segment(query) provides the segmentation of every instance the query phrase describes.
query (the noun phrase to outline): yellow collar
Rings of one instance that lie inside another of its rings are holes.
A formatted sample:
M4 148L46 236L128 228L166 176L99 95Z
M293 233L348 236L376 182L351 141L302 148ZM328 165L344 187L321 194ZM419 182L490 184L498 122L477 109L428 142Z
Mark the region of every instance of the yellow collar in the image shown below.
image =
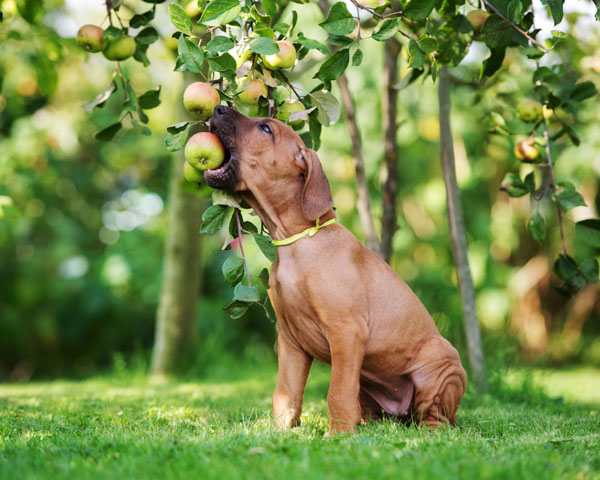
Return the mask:
M316 224L314 227L310 227L305 230L304 231L282 240L273 240L272 243L276 246L283 246L291 244L302 238L307 236L311 237L315 235L320 229L332 224L336 222L336 218L332 218L321 225L319 225L319 219L316 220Z

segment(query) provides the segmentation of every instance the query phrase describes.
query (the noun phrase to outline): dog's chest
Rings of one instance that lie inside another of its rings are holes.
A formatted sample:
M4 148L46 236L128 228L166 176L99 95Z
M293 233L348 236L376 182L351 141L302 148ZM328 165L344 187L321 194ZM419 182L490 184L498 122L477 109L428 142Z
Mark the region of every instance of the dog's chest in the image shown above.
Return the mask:
M322 329L315 310L311 304L304 277L300 272L282 272L280 267L275 274L271 273L271 298L278 316L279 329L284 328L298 343L303 349L313 357L326 363L330 363L330 348Z

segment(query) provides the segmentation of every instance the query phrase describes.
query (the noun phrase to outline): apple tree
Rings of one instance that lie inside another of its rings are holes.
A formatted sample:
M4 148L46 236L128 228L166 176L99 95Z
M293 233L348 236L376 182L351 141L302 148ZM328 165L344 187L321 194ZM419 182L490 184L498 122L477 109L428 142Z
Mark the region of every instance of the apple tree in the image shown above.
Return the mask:
M580 143L575 128L579 105L597 94L594 84L580 79L560 50L569 37L557 29L547 33L536 27L536 11L529 0L480 0L476 5L460 0L416 0L361 3L355 0L331 2L324 0L316 2L324 14L320 25L325 41L307 37L298 23L298 10L314 7L308 0L278 2L271 0L194 0L184 5L177 2L168 3L168 16L176 29L177 53L174 69L189 76L197 91L186 98L186 107L195 117L169 126L164 147L172 152L184 149L191 141L185 175L194 184L201 179L199 158L210 168L219 163L218 147L208 148L192 133L207 130L207 120L217 102L224 102L249 115L277 117L295 128L307 146L318 150L322 129L336 123L340 115L340 106L333 89L336 81L342 81L345 70L362 64L364 42L396 42L405 50L409 72L391 91L425 79L440 80L440 108L442 131L442 161L445 166L451 228L459 271L469 272L468 263L460 266L460 258L466 259L466 239L455 178L449 122L449 83L452 69L462 62L474 41L484 43L490 54L482 63L478 77L472 82L473 88L488 88L509 53L538 63L529 90L515 94L513 111L491 111L484 127L491 133L521 137L514 155L535 167L523 178L511 171L499 187L512 196L531 195L535 209L527 225L532 237L541 242L546 238L546 221L537 206L549 201L555 205L563 240L564 214L585 201L570 181L554 177L555 153L567 143ZM239 237L241 257L229 257L223 265L224 280L233 286L233 299L224 309L233 319L242 316L253 302L268 308L265 293L269 274L266 269L253 277L246 267L241 235L251 236L268 260L275 261L278 255L265 228L244 219L244 202L237 196L214 191L211 206L203 213L201 231L212 235L226 226L228 234L224 249ZM102 49L116 61L115 81L90 104L90 109L101 105L119 87L126 93L122 113L141 134L148 134L143 111L158 104L160 88L137 95L120 70L118 58L132 51L129 29L141 29L134 37L134 59L147 65L146 48L159 37L151 22L165 0L143 0L153 7L126 20L118 13L123 1L107 0L107 14L111 24L103 34ZM568 254L564 240L553 270L561 282L560 290L571 293L598 279L598 264L595 258L580 259L576 254ZM591 218L574 226L579 240L600 247L600 220ZM304 87L290 79L296 65L309 59L314 67L313 83ZM563 0L548 0L543 2L555 25L563 20ZM109 140L122 126L121 120L97 133L98 140ZM477 319L473 314L469 322L477 335L468 347L479 351ZM463 291L474 297L469 274ZM396 129L391 125L391 140ZM400 55L400 47L392 55Z

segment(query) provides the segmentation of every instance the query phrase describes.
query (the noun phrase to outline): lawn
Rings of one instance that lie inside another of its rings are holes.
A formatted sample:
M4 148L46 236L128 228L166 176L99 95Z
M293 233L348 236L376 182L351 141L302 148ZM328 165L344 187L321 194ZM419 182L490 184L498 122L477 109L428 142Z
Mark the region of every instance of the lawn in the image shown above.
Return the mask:
M395 478L500 478L504 479L523 478L600 478L600 371L540 374L524 375L522 371L511 373L509 382L495 387L489 395L467 394L458 415L459 428L428 432L389 421L362 426L358 434L328 439L326 398L329 370L319 365L309 377L302 426L290 432L277 432L270 419L270 398L275 380L275 364L230 372L213 372L201 380L156 384L137 376L105 376L79 382L65 381L0 386L0 478L20 479L35 478L146 478L251 479ZM534 378L547 388L549 396L532 384ZM581 382L569 380L583 374ZM578 396L577 387L587 394Z

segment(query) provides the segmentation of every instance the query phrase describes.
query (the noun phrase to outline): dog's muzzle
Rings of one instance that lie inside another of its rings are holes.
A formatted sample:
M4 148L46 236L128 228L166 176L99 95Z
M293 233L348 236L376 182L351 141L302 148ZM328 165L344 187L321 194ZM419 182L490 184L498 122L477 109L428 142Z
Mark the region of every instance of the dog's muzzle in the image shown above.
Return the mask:
M216 135L221 141L225 149L225 157L224 161L217 169L204 171L204 179L209 187L222 190L233 190L239 182L239 169L238 160L236 156L235 139L236 125L235 127L236 116L242 115L229 107L218 105L215 109L210 121L210 132Z

